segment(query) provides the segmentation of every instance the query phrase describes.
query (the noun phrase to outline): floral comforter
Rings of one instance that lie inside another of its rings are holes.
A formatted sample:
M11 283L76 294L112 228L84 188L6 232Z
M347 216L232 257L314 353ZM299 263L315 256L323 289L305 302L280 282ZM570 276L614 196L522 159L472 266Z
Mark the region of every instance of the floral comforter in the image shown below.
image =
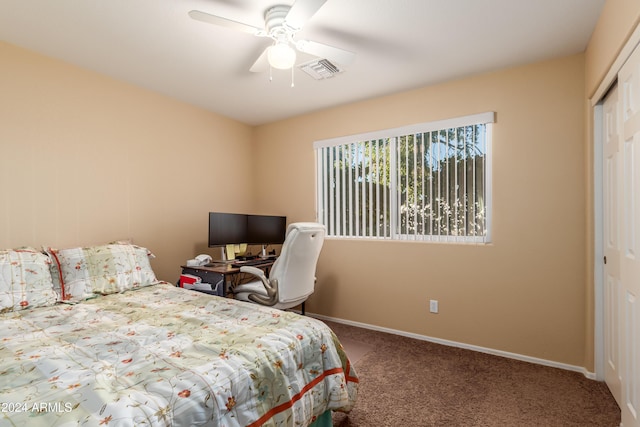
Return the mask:
M358 380L340 344L330 329L320 321L291 313L160 284L133 291L100 297L74 305L63 304L0 315L0 426L68 426L72 425L139 426L306 426L327 409L349 411L355 401Z

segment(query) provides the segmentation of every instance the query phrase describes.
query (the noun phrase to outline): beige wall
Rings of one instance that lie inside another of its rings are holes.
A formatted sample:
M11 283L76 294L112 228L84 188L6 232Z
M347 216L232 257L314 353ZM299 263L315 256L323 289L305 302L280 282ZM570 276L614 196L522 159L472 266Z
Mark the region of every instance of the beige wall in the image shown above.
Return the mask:
M329 240L324 247L318 269L318 284L308 306L309 312L576 365L584 367L585 279L585 185L584 56L576 56L507 70L358 103L258 127L254 135L258 177L268 175L270 180L257 179L255 183L260 207L284 208L290 220L313 220L315 216L315 186L313 141L327 138L489 111L497 112L493 143L493 244L484 246L443 244ZM439 299L440 315L428 314L428 299Z
M69 247L126 239L150 248L158 256L152 265L160 278L175 281L185 260L200 252L206 252L207 214L209 210L246 211L252 207L252 178L244 160L251 156L251 127L182 103L22 49L0 42L0 194L0 248L27 245Z
M640 2L636 0L607 0L604 6L585 53L587 98L591 97L615 60L620 51L640 20Z

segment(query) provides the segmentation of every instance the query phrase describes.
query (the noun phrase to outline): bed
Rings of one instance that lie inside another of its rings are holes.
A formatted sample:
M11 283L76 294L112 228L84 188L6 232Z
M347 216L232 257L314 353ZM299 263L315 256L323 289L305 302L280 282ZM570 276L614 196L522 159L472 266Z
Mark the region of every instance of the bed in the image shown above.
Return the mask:
M358 379L336 336L319 320L293 313L179 288L156 279L146 258L149 254L146 249L124 244L111 244L99 247L40 251L30 248L0 252L0 425L33 426L101 425L114 426L299 426L331 424L330 411L349 411L356 401Z

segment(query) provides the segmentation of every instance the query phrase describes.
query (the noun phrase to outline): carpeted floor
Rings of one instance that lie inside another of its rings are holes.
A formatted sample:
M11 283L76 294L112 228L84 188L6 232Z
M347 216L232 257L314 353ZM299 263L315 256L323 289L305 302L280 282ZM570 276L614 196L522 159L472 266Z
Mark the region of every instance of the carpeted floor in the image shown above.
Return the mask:
M617 427L620 423L619 408L604 383L587 379L582 374L428 342L326 321L337 334L355 367L360 380L358 399L354 408L349 414L333 413L334 427L360 427L475 426L544 427L577 426Z

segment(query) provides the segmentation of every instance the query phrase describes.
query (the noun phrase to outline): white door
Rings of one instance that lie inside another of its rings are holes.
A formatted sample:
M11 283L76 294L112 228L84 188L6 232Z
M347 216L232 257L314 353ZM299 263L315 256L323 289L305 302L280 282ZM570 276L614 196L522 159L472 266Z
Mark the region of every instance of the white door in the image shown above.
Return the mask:
M606 97L603 106L603 181L603 206L604 274L604 335L605 381L618 404L622 406L621 395L620 349L620 309L622 297L620 279L620 208L618 185L620 180L619 154L621 144L620 119L617 87L614 87Z
M621 369L622 425L626 427L640 427L640 253L640 48L636 48L618 74L618 87L621 104L622 134L622 143L620 153L621 182L618 186L621 204L620 241L621 248L620 259L620 273L622 298L620 330L621 336L620 355Z

